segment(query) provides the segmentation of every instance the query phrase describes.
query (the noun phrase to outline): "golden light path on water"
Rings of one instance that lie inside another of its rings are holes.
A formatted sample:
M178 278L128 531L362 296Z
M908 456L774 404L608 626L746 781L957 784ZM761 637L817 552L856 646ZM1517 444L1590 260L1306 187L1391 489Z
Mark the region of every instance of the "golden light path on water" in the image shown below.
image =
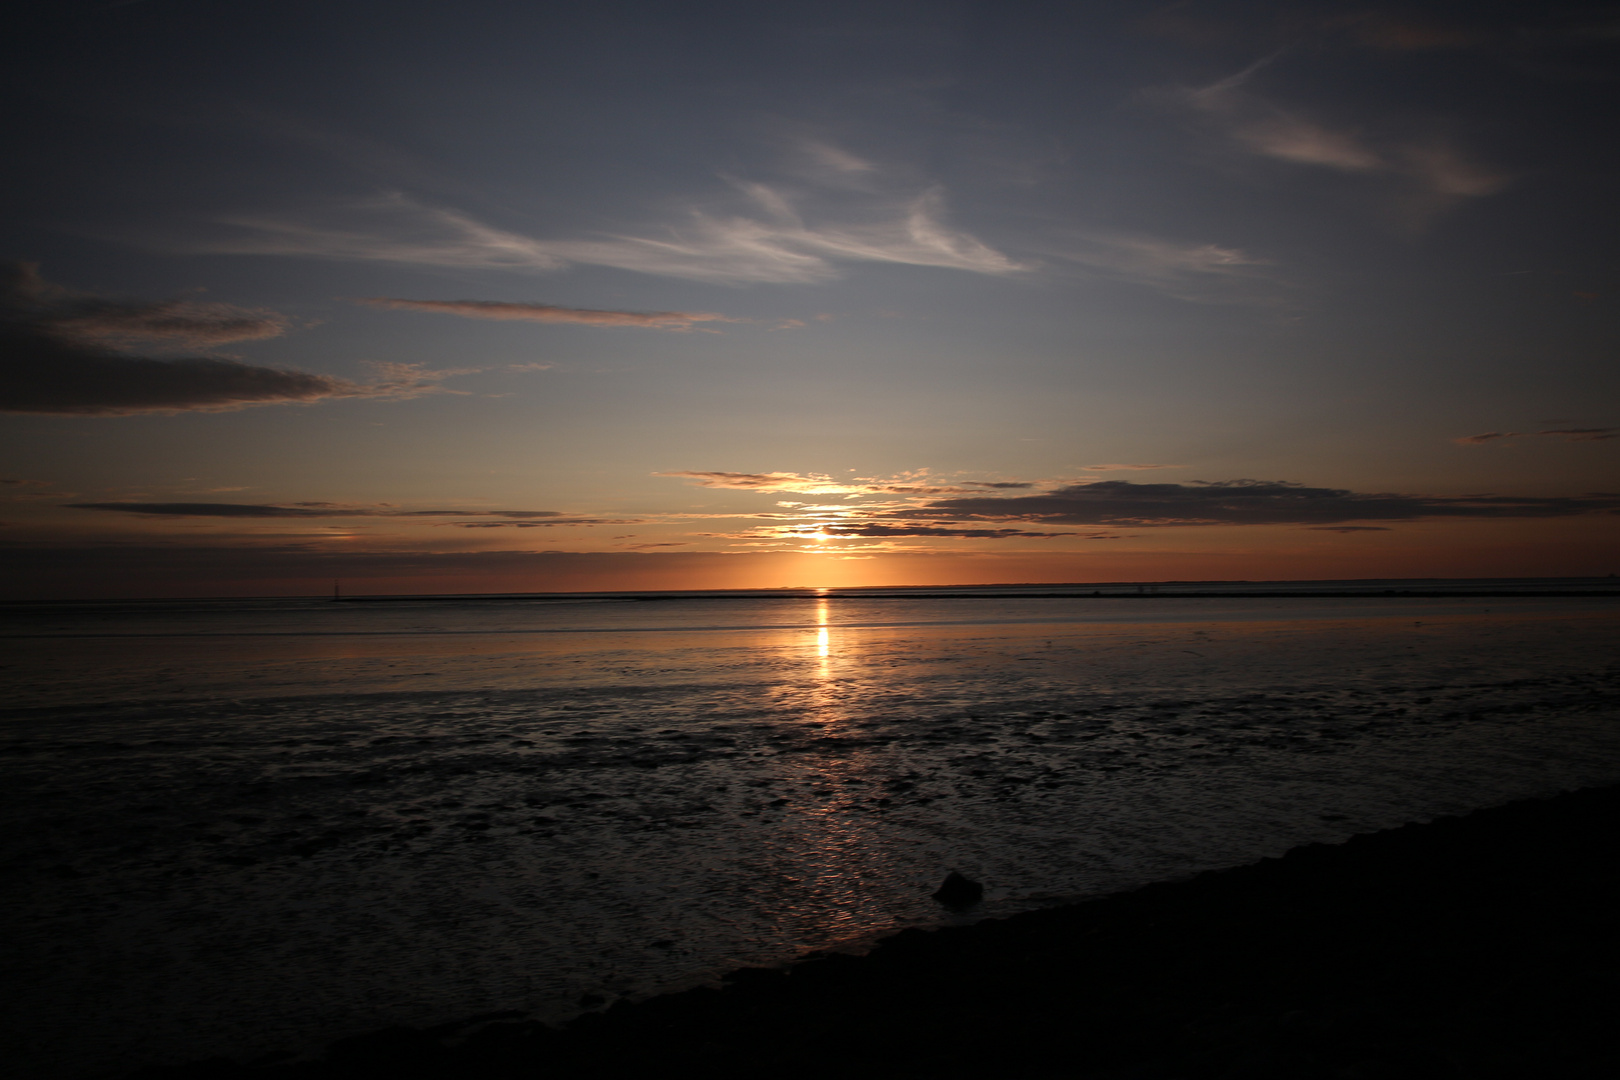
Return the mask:
M819 660L818 674L821 679L828 679L831 674L830 650L829 605L827 599L818 600L816 613L818 626L817 635L817 656Z
M816 925L829 941L847 939L869 929L883 914L872 905L873 884L884 872L884 850L859 805L876 797L875 778L850 726L852 704L865 696L853 676L865 661L860 628L842 627L834 650L834 610L829 598L819 597L815 602L807 660L810 678L803 687L801 721L829 752L814 758L799 757L784 773L788 788L808 789L814 801L800 805L778 842L792 852L794 881L787 895L795 897L780 915L786 921Z

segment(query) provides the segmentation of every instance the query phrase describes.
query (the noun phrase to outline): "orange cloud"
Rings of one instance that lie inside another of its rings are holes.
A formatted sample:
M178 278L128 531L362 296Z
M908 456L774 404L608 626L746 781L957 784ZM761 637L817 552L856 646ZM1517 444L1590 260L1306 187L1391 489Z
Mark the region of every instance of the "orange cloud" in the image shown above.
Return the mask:
M864 493L868 487L863 484L843 484L823 474L802 474L782 472L748 473L713 471L671 471L656 473L652 475L690 479L701 487L741 490L751 490L763 493L788 492L815 494L843 494Z
M602 326L623 326L684 331L701 322L742 322L717 313L664 311L642 312L606 309L585 309L543 304L476 300L444 301L375 297L359 299L355 302L386 309L421 311L454 315L470 318L505 321L525 321Z
M857 478L844 482L822 474L801 474L785 472L745 473L714 471L679 471L659 472L652 475L690 479L702 487L757 491L763 493L789 492L825 495L858 495L879 494L921 496L935 496L979 493L987 489L1027 489L1035 485L1021 481L969 481L958 484L937 484L926 481L926 469L889 479Z

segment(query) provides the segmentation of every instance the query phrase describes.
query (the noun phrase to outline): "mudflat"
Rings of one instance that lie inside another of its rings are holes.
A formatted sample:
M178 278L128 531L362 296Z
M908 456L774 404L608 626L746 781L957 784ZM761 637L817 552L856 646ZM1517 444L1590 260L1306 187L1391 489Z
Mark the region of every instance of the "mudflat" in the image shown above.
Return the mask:
M932 931L908 930L883 940L866 955L818 954L786 967L739 969L721 984L588 1013L560 1028L508 1016L485 1016L428 1030L394 1029L341 1041L317 1061L249 1066L218 1060L138 1073L149 1080L249 1076L266 1078L714 1076L1341 1077L1591 1077L1620 1075L1620 1042L1614 1035L1620 986L1620 787L1530 800L1291 851L1285 856L1101 899Z

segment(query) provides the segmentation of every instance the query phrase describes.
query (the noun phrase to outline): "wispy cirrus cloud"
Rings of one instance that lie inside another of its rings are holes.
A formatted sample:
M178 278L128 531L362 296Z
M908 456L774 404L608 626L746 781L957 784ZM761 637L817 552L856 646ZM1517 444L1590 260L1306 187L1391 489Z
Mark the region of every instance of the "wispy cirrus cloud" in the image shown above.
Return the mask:
M829 175L840 179L861 178L880 172L879 167L874 163L858 156L830 142L812 138L797 140L794 148L800 158L810 169L824 177Z
M1379 133L1322 121L1299 109L1281 105L1247 88L1257 75L1289 52L1284 48L1238 72L1203 88L1180 88L1157 92L1159 97L1182 104L1223 135L1229 144L1254 155L1286 163L1398 181L1406 189L1400 200L1403 212L1416 225L1461 199L1485 197L1507 188L1513 177L1474 159L1443 136Z
M364 384L332 376L249 364L222 356L137 356L117 346L128 340L156 341L167 346L193 346L268 338L284 332L288 321L274 312L184 301L117 300L74 292L43 280L31 264L9 264L0 275L0 412L87 416L118 416L145 413L229 411L257 405L307 403L336 398L408 398L441 391L438 382L458 371L434 371L414 365L378 364L379 380Z
M1527 432L1495 431L1459 437L1451 441L1464 445L1476 445L1496 441L1532 437L1551 437L1566 441L1603 441L1620 438L1620 427L1601 427L1597 428L1561 428Z
M1244 90L1245 86L1259 71L1273 63L1288 50L1280 50L1209 86L1178 91L1184 102L1220 125L1231 139L1255 153L1291 163L1326 167L1351 172L1375 171L1386 167L1385 159L1355 132L1332 129Z
M945 223L944 193L935 187L869 216L865 224L809 224L789 195L761 183L737 183L753 212L722 216L694 209L683 224L651 234L610 234L594 238L542 240L489 226L458 210L427 206L396 192L306 217L236 216L217 220L227 232L188 244L189 250L219 253L278 255L467 268L549 271L575 264L600 265L648 274L725 284L818 282L837 278L844 263L872 262L946 268L1001 276L1029 268Z
M375 297L358 299L354 302L378 308L446 314L469 318L504 321L525 321L603 326L622 326L682 331L691 330L699 323L742 321L716 313L663 311L645 312L605 309L586 309L534 303L469 300L441 301Z
M553 270L564 268L569 261L547 251L545 245L531 238L489 226L457 210L424 205L398 192L357 200L340 207L298 215L235 215L218 217L214 223L225 227L226 233L183 245L187 250L210 253L297 256L343 261L378 261L466 269Z
M1150 236L1090 234L1051 249L1052 254L1114 280L1146 286L1191 303L1274 305L1281 297L1283 283L1270 268L1272 262L1237 249L1210 243L1184 243Z

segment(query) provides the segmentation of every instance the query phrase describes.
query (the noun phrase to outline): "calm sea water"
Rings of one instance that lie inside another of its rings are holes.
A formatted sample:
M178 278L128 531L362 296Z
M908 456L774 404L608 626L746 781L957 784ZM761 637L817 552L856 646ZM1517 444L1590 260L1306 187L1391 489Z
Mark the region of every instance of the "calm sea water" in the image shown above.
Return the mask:
M7 929L0 966L7 1057L30 1075L67 1077L219 1054L246 1060L392 1024L429 1024L507 1008L552 1018L818 948L852 947L897 927L950 921L928 896L950 869L985 882L984 916L1100 893L1514 798L1620 780L1620 605L1614 597L1143 598L998 596L984 590L957 598L914 594L368 603L265 601L26 606L0 611L6 714L0 728L0 841Z

